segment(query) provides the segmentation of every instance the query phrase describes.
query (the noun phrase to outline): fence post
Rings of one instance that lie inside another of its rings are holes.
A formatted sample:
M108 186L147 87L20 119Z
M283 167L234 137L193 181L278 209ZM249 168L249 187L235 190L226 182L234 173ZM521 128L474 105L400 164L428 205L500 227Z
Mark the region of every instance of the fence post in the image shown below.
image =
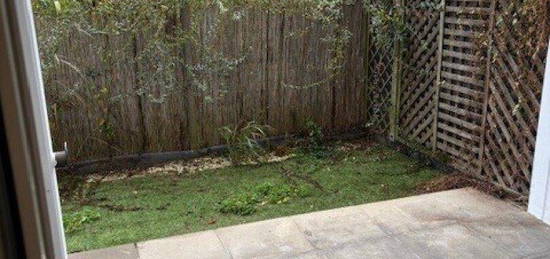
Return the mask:
M390 123L390 129L389 136L392 141L398 139L399 117L400 95L400 91L402 68L401 64L402 60L402 50L401 52L402 44L398 34L394 35L393 58L393 66L391 96ZM405 0L394 0L398 10L399 19L403 22L404 20L404 8Z
M365 98L365 104L367 116L367 124L370 119L371 121L370 106L370 61L371 57L370 54L371 50L370 37L371 39L370 30L370 13L367 7L363 7L364 17L365 31L364 29L365 37L364 72L364 79L363 77L364 83L366 100ZM370 0L365 0L367 6L370 4Z
M489 26L487 30L487 38L488 36L487 45L488 43L486 58L484 81L483 106L481 127L480 130L480 144L477 162L479 166L478 168L477 175L481 177L483 169L483 164L482 162L484 154L485 144L485 139L487 123L488 103L490 92L490 69L492 56L493 42L493 38L492 33L495 28L495 20L496 4L496 0L491 0Z
M433 129L432 150L434 153L437 149L437 136L438 124L439 102L439 94L441 85L443 82L441 81L443 49L444 30L445 18L446 0L441 0L439 14L439 18L438 51L437 58L438 60L436 74L437 72L436 79L436 87L434 95L434 114L433 123L432 127Z

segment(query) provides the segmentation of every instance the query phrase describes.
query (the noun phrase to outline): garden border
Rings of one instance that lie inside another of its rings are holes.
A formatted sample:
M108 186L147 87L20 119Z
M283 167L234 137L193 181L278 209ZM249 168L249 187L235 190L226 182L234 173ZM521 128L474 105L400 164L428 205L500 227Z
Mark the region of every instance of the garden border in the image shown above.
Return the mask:
M60 174L78 174L82 175L119 170L136 169L141 169L170 162L182 160L187 160L212 155L221 155L228 149L228 145L217 145L210 147L195 150L164 152L147 153L139 154L132 154L103 159L91 160L74 163L64 166L58 167L56 171ZM286 136L279 136L271 137L259 140L258 143L263 146L269 146L273 147L283 145L290 142L306 141L306 138L296 135L288 135ZM339 140L343 141L357 139L371 136L368 131L357 129L338 134L325 137L325 141L332 141Z

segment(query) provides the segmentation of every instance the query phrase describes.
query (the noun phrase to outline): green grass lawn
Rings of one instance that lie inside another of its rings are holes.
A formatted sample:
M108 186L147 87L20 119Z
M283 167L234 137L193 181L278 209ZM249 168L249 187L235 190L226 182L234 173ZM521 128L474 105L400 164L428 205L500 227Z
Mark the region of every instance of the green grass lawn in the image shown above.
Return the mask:
M376 145L365 149L345 151L297 152L296 157L285 161L257 166L236 166L179 176L173 175L143 176L100 183L92 198L96 201L82 207L79 202L65 199L62 204L69 252L87 250L215 228L302 213L403 197L414 194L417 186L436 177L439 173L387 147Z

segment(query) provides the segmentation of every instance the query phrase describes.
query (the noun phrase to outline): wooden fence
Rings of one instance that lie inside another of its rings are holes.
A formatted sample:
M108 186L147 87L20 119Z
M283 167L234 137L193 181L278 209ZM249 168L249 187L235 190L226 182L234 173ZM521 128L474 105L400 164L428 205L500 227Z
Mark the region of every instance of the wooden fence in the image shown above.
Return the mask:
M361 126L366 122L366 91L364 85L364 72L366 44L364 14L362 4L344 6L343 25L352 35L344 51L344 67L336 75L326 70L332 59L328 39L338 33L330 27L298 14L288 15L250 8L240 11L241 19L224 18L215 25L213 19L218 14L216 10L208 10L200 14L199 39L201 46L188 46L183 49L183 58L189 66L202 66L199 49L209 48L218 51L221 56L229 60L243 58L232 71L225 73L210 73L202 78L209 86L201 91L190 85L193 79L187 78L181 68L172 69L179 86L169 91L162 103L138 93L143 87L143 78L137 78L140 71L158 69L146 63L134 64L135 53L122 52L120 46L133 40L138 53L142 42L149 39L145 36L135 39L123 35L95 37L76 31L59 48L58 56L62 61L57 63L46 86L51 127L55 148L59 149L64 140L68 142L72 161L148 152L189 150L223 144L217 128L249 121L270 125L273 129L270 135L281 135L303 131L307 121L312 120L328 131L337 132ZM109 51L109 58L116 61L114 65L106 68L97 52L102 49ZM153 90L153 95L160 96L167 90L159 86ZM314 84L314 87L300 87ZM83 75L88 79L83 83Z
M519 43L522 33L531 29L518 20L518 2L501 0L436 0L426 5L426 1L414 0L395 0L392 4L405 6L404 20L411 32L407 46L393 45L394 49L385 49L386 60L394 60L393 71L386 74L393 75L394 86L385 85L388 117L387 121L390 125L380 125L391 137L414 146L423 146L427 151L450 158L451 164L458 169L522 194L528 193L535 143L546 50L541 48L533 52L535 46L520 48ZM368 59L369 67L378 67L381 57L370 55ZM549 35L542 35L542 39L547 40Z
M112 48L129 39L112 37L93 42L85 36L75 34L62 48L62 57L86 69L82 73L96 75L92 86L83 87L67 101L61 97L78 82L79 73L62 63L56 67L54 79L47 86L52 128L55 145L68 141L76 160L133 153L195 149L220 144L219 127L252 120L273 126L272 136L303 131L306 120L311 119L328 131L336 132L365 125L392 138L447 158L458 169L520 193L528 194L543 76L545 47L536 52L517 46L521 33L530 29L518 20L518 1L500 0L369 0L369 4L397 12L408 31L406 40L399 39L397 34L382 44L377 37L386 32L376 29L381 21L364 9L361 1L345 7L343 23L353 36L346 50L343 72L333 77L324 68L330 63L331 54L322 38L336 32L302 16L247 9L241 20L226 20L214 38L206 41L213 13L205 14L201 25L201 43L218 50L226 57L234 58L247 51L246 58L230 74L211 74L206 78L211 86L205 93L195 93L188 87L174 90L165 102L159 103L135 94L114 105L104 105L105 100L137 88L136 77L140 69L152 69L146 65L131 68L130 53L115 53L118 64L106 72L94 54L94 44L106 44ZM182 57L190 64L198 64L194 48L187 47ZM183 86L190 85L189 79L175 68L176 77ZM295 88L284 85L307 85L320 81L316 87ZM111 89L106 96L94 100L104 87ZM136 39L136 50L141 41Z

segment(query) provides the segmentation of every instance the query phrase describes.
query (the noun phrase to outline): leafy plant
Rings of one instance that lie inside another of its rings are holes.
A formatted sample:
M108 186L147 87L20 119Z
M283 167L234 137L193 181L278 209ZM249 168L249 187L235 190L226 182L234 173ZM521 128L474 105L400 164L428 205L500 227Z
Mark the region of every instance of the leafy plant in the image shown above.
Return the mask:
M237 215L242 216L250 215L256 212L256 206L257 202L252 195L245 193L230 197L224 200L220 204L219 211L223 213L229 213Z
M284 203L288 201L297 194L297 189L287 184L274 184L270 182L267 182L256 186L254 194L262 204L275 204Z
M315 157L322 158L329 157L333 152L327 148L324 144L324 139L325 137L322 128L312 120L308 120L306 123L306 127L307 143L306 151L312 153Z
M97 211L87 207L74 213L63 215L63 222L65 229L66 233L71 233L76 232L82 229L85 224L93 222L99 219L101 215Z
M261 125L253 121L251 121L244 124L241 124L234 127L226 126L219 129L219 131L227 147L227 154L233 164L239 164L253 162L261 163L264 159L266 152L264 148L259 144L259 140L267 136L267 131L270 127L266 125Z
M243 192L234 195L222 201L218 210L223 213L230 213L242 216L251 215L257 211L258 206L269 204L278 204L285 203L295 197L308 197L311 193L311 189L303 185L295 186L287 184L275 184L271 182L266 182L261 184L254 186L251 191Z
M306 123L306 127L308 138L311 144L315 146L319 146L322 144L324 136L323 132L321 127L312 120L308 120Z

